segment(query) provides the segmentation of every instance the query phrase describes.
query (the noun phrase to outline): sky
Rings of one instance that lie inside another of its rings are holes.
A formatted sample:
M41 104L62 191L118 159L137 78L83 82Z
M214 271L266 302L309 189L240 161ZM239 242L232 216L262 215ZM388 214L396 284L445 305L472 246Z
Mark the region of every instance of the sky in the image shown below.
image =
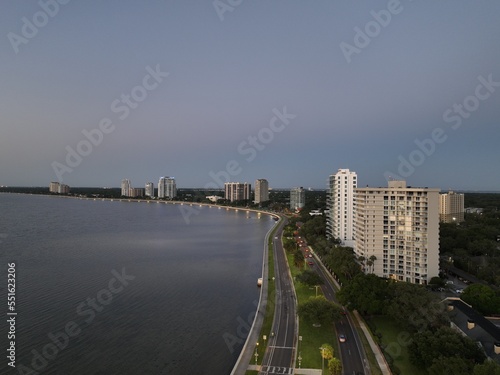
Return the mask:
M436 187L443 189L500 191L500 144L500 2L494 0L473 2L464 0L316 1L290 0L142 1L120 0L99 1L53 0L27 1L9 0L3 3L0 15L0 186L47 186L53 180L73 186L118 187L122 179L128 178L136 188L151 180L156 185L160 176L175 176L178 188L217 186L226 181L252 182L265 177L272 188L305 187L326 188L327 177L343 167L357 172L360 186L385 186L388 178L405 179L409 185Z

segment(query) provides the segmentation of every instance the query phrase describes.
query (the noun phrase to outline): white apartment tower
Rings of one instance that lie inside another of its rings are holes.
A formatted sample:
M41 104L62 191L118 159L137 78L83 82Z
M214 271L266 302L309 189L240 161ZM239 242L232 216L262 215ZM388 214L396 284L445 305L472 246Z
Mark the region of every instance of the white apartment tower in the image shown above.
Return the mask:
M121 183L121 195L126 197L130 196L132 185L131 187L131 183L129 179L123 179Z
M305 191L302 187L298 187L296 188L292 188L290 191L290 208L293 210L302 209L305 205Z
M177 195L176 182L174 177L160 177L158 185L158 198L165 198L172 199L176 197Z
M355 242L354 251L358 257L364 257L365 272L370 272L382 277L419 284L427 284L430 279L439 274L439 189L419 188L406 187L406 181L388 181L388 188L357 188L354 195L355 205Z
M346 245L353 246L354 234L354 190L357 186L357 174L349 169L339 169L336 174L330 175L329 180L327 199L328 210L327 223L327 234L328 238L339 239Z
M233 182L228 182L224 184L225 190L225 199L231 202L243 200L249 200L251 192L251 184L247 183Z
M460 194L450 191L444 194L440 194L440 206L439 211L440 217L440 221L446 223L450 223L454 222L459 223L464 221L464 194Z
M255 182L255 203L258 204L265 202L269 200L269 184L267 180L265 179L257 179Z
M154 198L154 184L153 182L149 182L145 184L145 196L147 196L151 198Z

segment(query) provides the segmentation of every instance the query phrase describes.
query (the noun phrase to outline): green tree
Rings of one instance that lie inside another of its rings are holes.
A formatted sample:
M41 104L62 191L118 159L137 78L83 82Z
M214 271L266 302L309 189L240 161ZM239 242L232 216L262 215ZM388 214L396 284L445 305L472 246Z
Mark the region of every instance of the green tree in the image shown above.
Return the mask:
M486 285L478 284L472 284L465 289L461 296L462 300L473 306L473 308L477 310L483 314L487 315L500 313L500 298L496 292L490 287Z
M482 350L478 347L474 341L467 337L461 335L449 327L442 327L434 331L428 330L415 334L411 343L408 347L410 362L421 368L430 368L433 364L434 358L445 357L458 357L464 359L468 366L468 373L471 373L474 364L484 362L485 356Z
M309 270L305 270L300 274L296 276L296 280L308 286L313 286L325 284L324 283L322 279L316 272Z
M373 273L374 264L376 259L377 259L375 255L371 255L368 260L367 262L367 266L369 267L371 273Z
M462 358L456 357L438 357L440 358L434 359L433 364L429 367L428 371L429 375L441 375L445 374L462 375L470 375L470 367L466 361Z
M355 309L365 315L385 314L385 312L389 297L388 292L388 288L389 282L373 274L366 275L361 273L354 277L354 279L347 283L342 288L337 294L337 298L341 304L347 306L351 310Z
M429 282L429 285L434 288L444 287L446 285L444 280L441 278L437 276L433 277L432 277Z
M407 283L390 283L388 293L390 297L390 301L387 308L387 314L398 324L408 330L414 332L431 328L436 329L444 325L448 324L449 319L443 306L435 295L427 291L423 286Z
M328 366L329 374L332 375L342 375L342 366L341 361L337 358L333 357L335 358L331 358L328 362Z
M474 367L473 371L473 375L500 375L500 365L493 361L486 361L482 364L478 364Z
M301 250L300 249L296 249L293 254L294 256L294 263L299 269L303 267L305 262L304 257Z
M320 348L320 352L323 359L329 360L333 358L334 352L333 347L330 345L326 343L324 344L322 344Z
M324 325L340 320L341 315L340 312L340 308L334 303L327 300L324 296L312 297L307 301L298 305L298 315L311 323L319 323Z

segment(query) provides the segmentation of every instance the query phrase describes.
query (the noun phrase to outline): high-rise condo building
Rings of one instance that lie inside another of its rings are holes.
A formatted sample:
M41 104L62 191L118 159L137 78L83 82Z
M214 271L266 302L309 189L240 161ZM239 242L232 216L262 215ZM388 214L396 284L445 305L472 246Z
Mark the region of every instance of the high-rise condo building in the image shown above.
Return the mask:
M258 204L265 202L269 200L269 184L267 180L265 179L257 179L255 182L255 203Z
M355 211L354 235L355 239L354 251L358 257L364 257L365 272L370 272L382 277L419 284L427 284L432 277L438 276L439 270L439 189L419 188L407 187L405 181L388 181L388 188L357 188L354 193Z
M224 184L225 190L225 199L231 202L243 200L249 200L251 193L251 184L247 183L233 182L228 182Z
M154 198L154 184L153 182L149 182L145 184L145 196L147 196L153 198Z
M440 221L446 223L450 223L454 222L459 223L464 221L464 194L457 193L450 191L444 194L440 194L440 206L439 211L440 217Z
M297 188L292 188L290 191L290 208L291 210L295 210L303 208L305 205L305 190L301 187L295 187Z
M160 177L158 185L158 197L161 198L166 198L171 199L175 198L177 194L176 183L175 178L173 177Z
M330 175L327 194L327 204L328 208L327 221L327 238L340 239L346 246L353 246L354 232L354 190L357 186L357 174L349 169L339 169L337 173Z
M49 192L53 193L62 194L67 194L70 192L70 188L68 185L62 184L58 182L51 182L49 186Z
M123 179L121 183L121 195L126 197L130 196L131 188L132 188L131 183L129 179Z

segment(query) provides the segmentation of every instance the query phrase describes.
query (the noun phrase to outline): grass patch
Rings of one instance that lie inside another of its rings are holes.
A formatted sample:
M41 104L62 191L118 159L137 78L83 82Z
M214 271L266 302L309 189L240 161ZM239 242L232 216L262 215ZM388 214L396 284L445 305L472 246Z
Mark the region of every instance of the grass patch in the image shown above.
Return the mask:
M259 371L251 370L247 370L245 374L248 375L258 375Z
M299 336L302 336L302 341L299 349L302 359L301 368L322 368L322 361L319 349L321 345L326 343L332 345L335 357L339 357L339 350L333 323L329 328L323 327L314 327L309 323L299 317ZM287 254L287 259L294 283L298 304L305 302L311 297L316 297L316 288L311 288L301 283L295 281L295 276L299 274L304 270L304 265L300 270L294 263L293 254ZM323 295L321 288L317 288L317 295ZM298 367L298 363L295 365Z
M416 367L410 363L407 346L399 345L400 351L397 353L391 353L392 360L385 353L387 360L393 370L395 374L427 375L427 372ZM370 319L373 326L375 326L376 332L382 334L382 345L385 347L391 343L397 343L399 334L405 330L394 324L394 321L386 316L378 316Z

